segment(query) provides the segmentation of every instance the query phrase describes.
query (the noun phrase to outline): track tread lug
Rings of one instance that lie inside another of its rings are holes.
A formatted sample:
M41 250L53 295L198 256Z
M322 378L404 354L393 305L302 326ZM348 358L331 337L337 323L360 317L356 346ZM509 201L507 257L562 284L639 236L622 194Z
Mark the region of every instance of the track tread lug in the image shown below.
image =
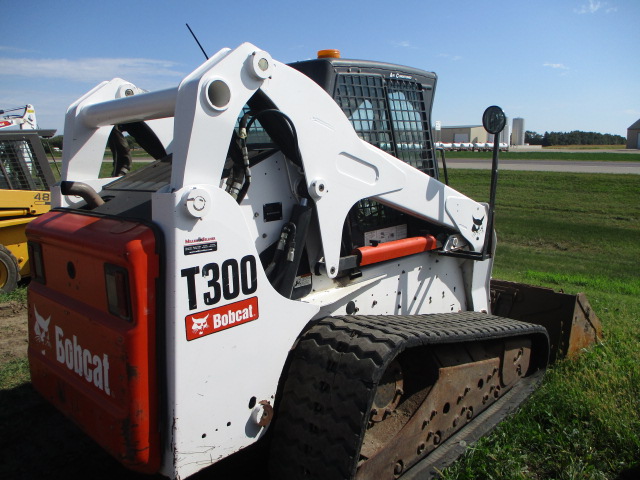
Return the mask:
M408 316L349 316L327 317L319 321L304 333L291 355L291 360L274 422L270 467L272 478L284 479L351 479L355 473L361 444L375 390L384 370L399 353L406 349L426 345L466 342L530 334L547 337L544 328L512 320L476 312L448 314Z

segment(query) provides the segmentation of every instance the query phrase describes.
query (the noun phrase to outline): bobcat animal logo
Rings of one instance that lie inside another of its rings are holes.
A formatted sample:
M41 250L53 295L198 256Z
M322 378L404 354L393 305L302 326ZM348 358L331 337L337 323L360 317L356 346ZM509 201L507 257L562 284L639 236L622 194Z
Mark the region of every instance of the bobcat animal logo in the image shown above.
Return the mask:
M193 333L197 333L199 335L203 335L204 333L205 328L209 328L208 321L209 315L208 313L205 317L199 318L192 318L192 329Z
M472 219L474 224L472 227L472 232L477 233L477 232L481 232L483 229L483 224L485 217L484 215L481 219L476 219L476 218L472 216Z
M34 311L36 319L34 326L35 340L39 343L45 345L49 345L49 324L51 319L51 315L46 319L39 314L35 306L34 307Z

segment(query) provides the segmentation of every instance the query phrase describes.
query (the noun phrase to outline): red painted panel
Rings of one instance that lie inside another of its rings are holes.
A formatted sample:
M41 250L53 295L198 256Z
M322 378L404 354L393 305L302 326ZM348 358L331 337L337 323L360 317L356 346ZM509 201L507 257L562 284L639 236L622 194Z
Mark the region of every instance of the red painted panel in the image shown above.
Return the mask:
M140 223L61 212L49 212L32 222L27 230L28 239L41 245L46 285L33 281L29 288L29 357L33 386L45 397L127 467L152 474L159 469L161 452L158 428L158 395L156 363L156 281L159 274L159 262L153 231ZM104 267L106 262L127 269L133 319L127 321L108 312Z

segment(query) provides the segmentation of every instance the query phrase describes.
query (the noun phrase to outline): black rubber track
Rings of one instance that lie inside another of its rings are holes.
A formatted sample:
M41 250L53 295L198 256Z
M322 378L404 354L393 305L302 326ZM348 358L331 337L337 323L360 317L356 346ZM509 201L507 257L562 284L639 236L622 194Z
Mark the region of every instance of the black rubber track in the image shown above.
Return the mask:
M544 370L548 357L548 339L544 327L476 312L410 316L354 316L326 317L310 328L302 337L291 355L290 364L276 413L270 459L271 479L305 479L332 480L353 478L357 467L359 453L375 391L380 378L391 361L406 349L430 345L455 344L530 335L533 340L532 373ZM448 463L452 460L441 452L447 448L443 445L426 458L439 457ZM423 474L412 478L430 478L423 461L416 466ZM463 431L473 426L475 422L471 422Z

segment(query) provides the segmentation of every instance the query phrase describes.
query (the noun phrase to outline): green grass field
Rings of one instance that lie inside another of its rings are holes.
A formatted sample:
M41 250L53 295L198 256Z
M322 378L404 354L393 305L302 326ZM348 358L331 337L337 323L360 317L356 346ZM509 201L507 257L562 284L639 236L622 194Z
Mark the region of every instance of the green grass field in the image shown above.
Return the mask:
M497 223L498 241L494 277L561 289L569 293L585 292L603 324L604 341L578 358L563 361L550 368L542 386L514 416L473 447L464 458L445 472L445 479L640 479L640 177L633 175L600 175L502 171L500 177L497 199ZM457 170L451 172L450 182L453 187L479 200L488 199L489 172Z
M617 145L557 145L549 147L543 147L543 150L547 148L558 149L583 150L604 150L602 149L611 150L621 150L626 149L626 145L619 144Z
M463 458L443 473L447 480L478 479L640 479L640 175L602 175L501 171L498 190L496 224L498 240L494 277L562 289L569 293L585 292L604 326L604 341L575 359L561 361L549 370L541 387L514 416L504 422L490 435L471 447ZM451 186L480 201L487 201L489 189L489 171L454 170L449 173ZM7 390L29 381L27 361L12 362L0 370L0 389Z

